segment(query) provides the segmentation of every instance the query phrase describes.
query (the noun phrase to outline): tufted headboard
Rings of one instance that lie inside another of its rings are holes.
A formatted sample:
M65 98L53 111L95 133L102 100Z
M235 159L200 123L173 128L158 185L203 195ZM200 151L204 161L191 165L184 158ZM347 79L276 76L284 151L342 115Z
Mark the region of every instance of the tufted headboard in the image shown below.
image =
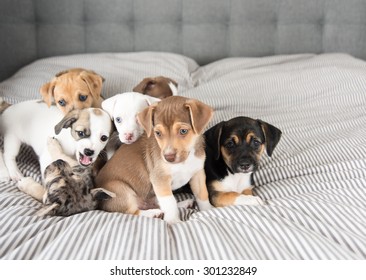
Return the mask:
M238 56L262 56L278 54L338 52L346 52L360 58L366 59L366 0L179 0L0 0L0 80L7 78L22 66L42 57L80 53L109 52L162 51L184 54L203 64L225 57Z

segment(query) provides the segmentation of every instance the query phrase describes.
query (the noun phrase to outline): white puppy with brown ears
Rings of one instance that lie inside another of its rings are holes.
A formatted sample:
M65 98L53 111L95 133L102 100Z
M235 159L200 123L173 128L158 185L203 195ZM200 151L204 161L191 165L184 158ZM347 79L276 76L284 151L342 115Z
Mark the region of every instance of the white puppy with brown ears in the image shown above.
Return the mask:
M119 138L121 142L126 144L130 144L134 142L143 134L144 130L142 126L138 123L137 118L137 114L147 107L155 103L160 101L160 99L156 98L136 92L124 92L126 93L121 93L107 99L102 102L102 108L107 111L113 120L119 135Z
M32 147L39 159L42 177L46 167L53 162L47 148L47 141L48 137L55 136L59 142L65 154L76 159L81 165L87 166L93 163L96 159L98 155L104 148L111 133L112 125L110 118L107 112L97 108L90 108L72 111L64 117L62 112L55 106L48 107L46 103L37 100L33 100L15 104L6 109L3 114L1 120L4 133L4 160L11 180L19 180L24 177L18 168L16 161L22 142ZM55 130L56 123L58 125Z

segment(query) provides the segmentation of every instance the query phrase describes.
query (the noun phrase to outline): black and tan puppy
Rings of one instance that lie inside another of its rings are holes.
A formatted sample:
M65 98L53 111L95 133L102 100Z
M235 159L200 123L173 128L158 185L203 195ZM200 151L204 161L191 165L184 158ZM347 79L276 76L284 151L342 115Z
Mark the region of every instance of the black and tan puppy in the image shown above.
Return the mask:
M207 130L204 135L206 140L206 159L205 164L206 180L211 204L217 207L232 205L261 205L265 203L258 197L252 195L252 174L257 170L259 161L264 152L271 156L281 137L281 131L277 128L267 123L260 120L256 120L246 117L236 117L228 121L224 121Z

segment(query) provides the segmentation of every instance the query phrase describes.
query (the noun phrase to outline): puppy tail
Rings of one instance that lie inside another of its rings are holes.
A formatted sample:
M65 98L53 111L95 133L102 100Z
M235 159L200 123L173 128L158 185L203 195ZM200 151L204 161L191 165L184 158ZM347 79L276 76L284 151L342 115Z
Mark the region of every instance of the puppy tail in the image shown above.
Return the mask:
M53 204L46 206L42 207L39 211L37 211L35 215L38 216L42 217L48 215L55 215L57 207L58 209L60 205L56 203L53 203Z
M177 96L178 94L178 89L176 85L172 82L169 82L168 84L172 92L172 93L173 96Z

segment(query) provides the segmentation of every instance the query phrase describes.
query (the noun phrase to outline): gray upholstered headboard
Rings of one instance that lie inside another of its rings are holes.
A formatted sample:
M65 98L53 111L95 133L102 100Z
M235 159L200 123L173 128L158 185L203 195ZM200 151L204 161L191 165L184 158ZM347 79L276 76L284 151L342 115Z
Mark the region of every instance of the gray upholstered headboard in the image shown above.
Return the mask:
M366 60L366 0L145 0L0 0L0 80L10 76L20 67L33 61L38 58L76 53L150 51L165 51L183 54L191 57L201 64L225 57L236 56L261 56L279 54L337 52L345 52Z

